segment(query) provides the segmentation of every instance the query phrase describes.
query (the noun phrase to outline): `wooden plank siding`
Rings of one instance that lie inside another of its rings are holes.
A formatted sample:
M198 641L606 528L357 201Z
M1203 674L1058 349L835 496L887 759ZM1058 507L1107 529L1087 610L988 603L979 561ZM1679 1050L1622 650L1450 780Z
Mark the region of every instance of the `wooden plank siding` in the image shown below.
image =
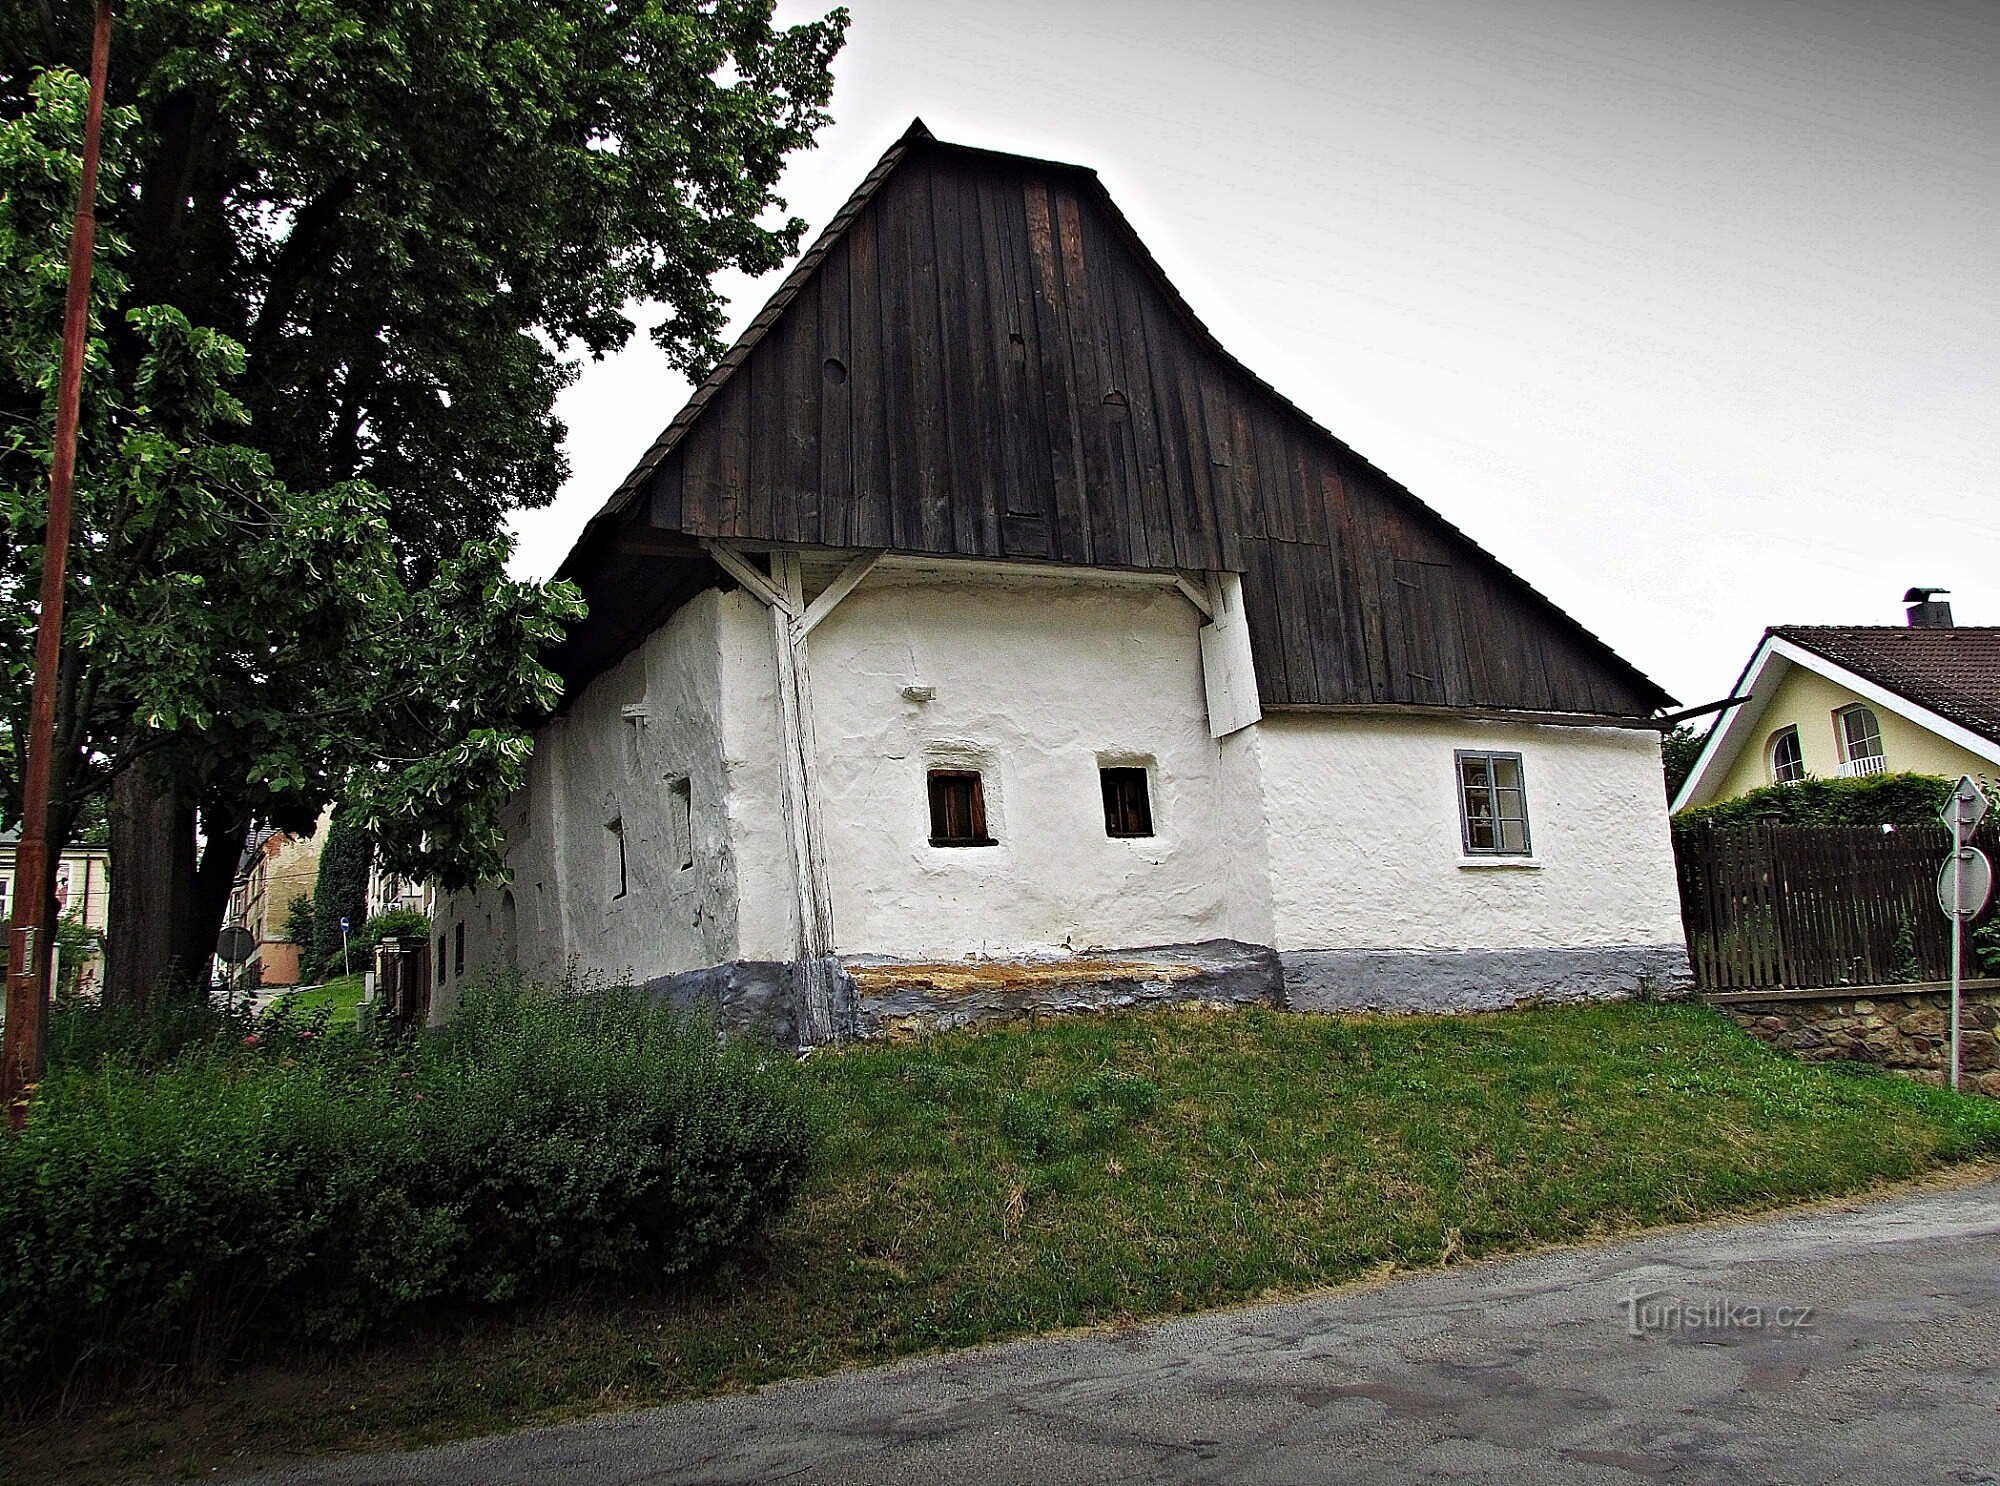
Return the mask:
M1485 552L1236 363L1199 324L1088 170L941 144L915 129L888 154L598 520L645 520L685 536L1155 569L1240 571L1265 705L1412 705L1646 717L1671 699ZM565 571L594 591L582 542Z

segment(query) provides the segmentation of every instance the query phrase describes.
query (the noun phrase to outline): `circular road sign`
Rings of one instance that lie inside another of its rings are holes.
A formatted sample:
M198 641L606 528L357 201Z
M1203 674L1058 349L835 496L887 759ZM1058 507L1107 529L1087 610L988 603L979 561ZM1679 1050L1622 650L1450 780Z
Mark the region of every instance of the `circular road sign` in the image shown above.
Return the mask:
M229 925L222 930L218 937L216 953L226 964L239 965L247 961L255 948L255 939L243 925Z
M1992 891L1993 877L1991 863L1983 852L1969 846L1960 848L1944 862L1938 877L1937 892L1940 907L1947 916L1968 922L1983 909ZM1959 869L1961 860L1963 865L1962 876Z

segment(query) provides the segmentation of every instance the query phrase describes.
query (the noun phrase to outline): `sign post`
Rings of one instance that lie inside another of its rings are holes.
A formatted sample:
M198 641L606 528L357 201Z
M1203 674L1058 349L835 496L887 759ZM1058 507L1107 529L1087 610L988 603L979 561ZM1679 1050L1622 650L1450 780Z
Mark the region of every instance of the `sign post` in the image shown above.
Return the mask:
M343 975L351 975L351 960L349 952L349 933L350 921L347 916L342 916L339 921L339 925L343 944Z
M1963 965L1963 945L1966 925L1983 909L1992 890L1992 863L1971 844L1975 831L1990 809L1987 798L1969 775L1964 775L1940 810L1940 818L1953 835L1953 848L1938 877L1939 904L1951 922L1950 1087L1956 1090L1960 1086L1961 1040L1960 1019Z

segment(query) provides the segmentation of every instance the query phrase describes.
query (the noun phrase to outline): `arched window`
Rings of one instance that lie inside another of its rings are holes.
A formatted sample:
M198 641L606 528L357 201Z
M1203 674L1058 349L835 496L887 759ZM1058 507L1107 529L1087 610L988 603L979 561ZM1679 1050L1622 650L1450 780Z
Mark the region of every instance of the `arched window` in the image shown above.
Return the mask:
M1768 746L1768 758L1771 776L1774 783L1794 782L1805 777L1801 747L1796 727L1788 726L1772 734Z
M1878 718L1869 707L1857 704L1838 709L1834 715L1843 776L1856 776L1883 772L1886 767Z

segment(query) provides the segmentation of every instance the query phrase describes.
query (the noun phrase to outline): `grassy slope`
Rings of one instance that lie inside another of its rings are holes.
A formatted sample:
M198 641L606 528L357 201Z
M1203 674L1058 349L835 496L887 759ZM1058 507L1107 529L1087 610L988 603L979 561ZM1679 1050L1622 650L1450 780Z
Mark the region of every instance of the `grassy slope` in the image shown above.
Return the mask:
M307 1016L324 1007L330 1011L330 1027L355 1026L357 1019L357 1012L364 990L362 977L358 974L336 978L323 984L283 995L276 1004L289 1009L294 1015Z
M826 1101L830 1143L823 1173L760 1254L694 1294L593 1299L432 1329L360 1354L259 1367L196 1390L35 1424L0 1450L0 1467L32 1476L211 1467L292 1450L355 1448L499 1430L536 1419L675 1398L1024 1332L1177 1311L1631 1227L1862 1189L2000 1148L2000 1106L1895 1079L1790 1063L1696 1007L1603 1006L1452 1019L1338 1020L1262 1013L1118 1016L821 1057L806 1066Z

